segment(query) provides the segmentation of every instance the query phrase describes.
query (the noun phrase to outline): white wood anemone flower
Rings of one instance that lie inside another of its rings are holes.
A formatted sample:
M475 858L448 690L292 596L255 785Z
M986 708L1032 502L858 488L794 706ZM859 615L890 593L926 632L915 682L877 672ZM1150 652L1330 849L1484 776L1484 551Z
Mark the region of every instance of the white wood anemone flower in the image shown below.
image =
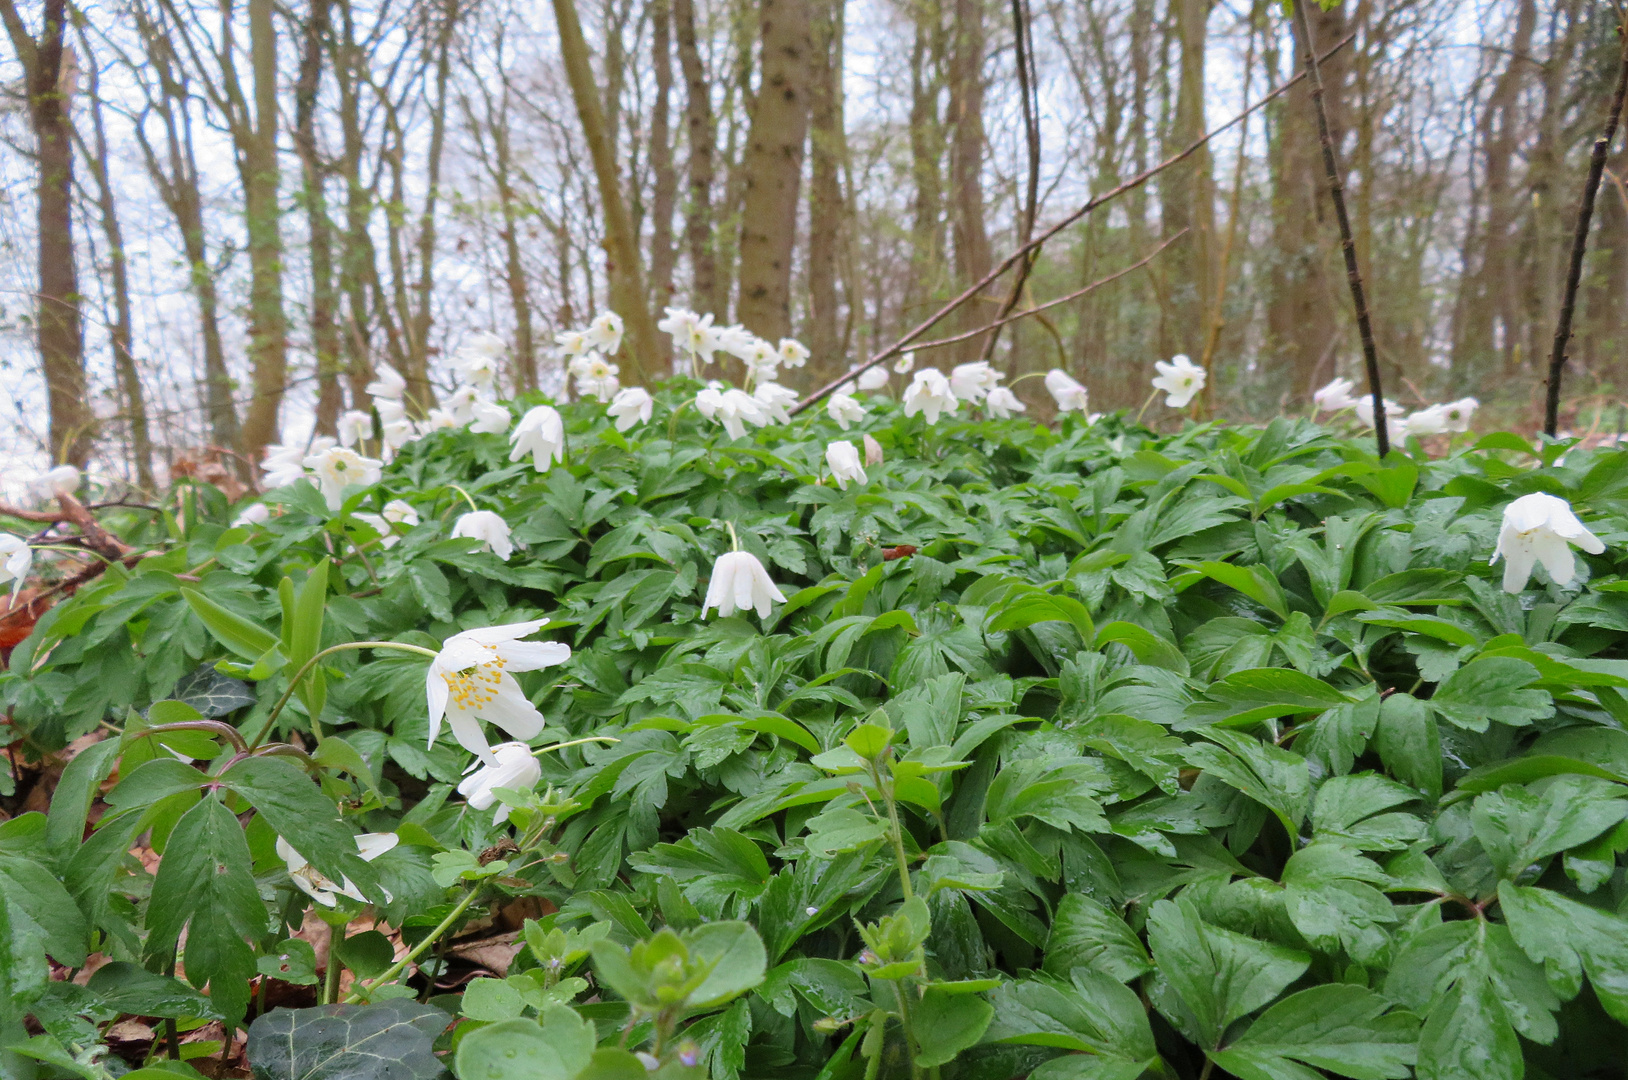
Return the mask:
M1604 543L1581 523L1566 500L1539 491L1517 498L1505 508L1502 526L1490 565L1502 557L1506 561L1502 588L1509 593L1519 593L1525 588L1534 566L1541 562L1556 585L1565 586L1574 579L1576 568L1571 546L1576 545L1592 555L1604 552Z
M624 325L621 316L613 311L605 311L598 315L590 324L586 331L589 345L607 355L615 355L620 349L624 334Z
M533 789L542 777L542 770L528 743L511 741L494 746L491 752L497 763L474 763L456 790L465 797L468 805L473 810L485 810L497 803L498 808L493 820L493 825L501 825L509 819L510 806L497 802L495 788L523 790Z
M1177 354L1170 362L1156 361L1154 366L1159 373L1152 381L1152 386L1157 390L1164 391L1167 395L1165 405L1171 408L1185 408L1206 384L1207 378L1205 370L1191 361L1187 356Z
M810 350L800 342L791 338L781 338L778 344L778 350L781 364L785 367L795 369L803 367L811 355Z
M653 412L654 399L647 391L639 387L628 387L620 390L607 408L607 413L614 418L616 431L624 433L639 424L649 422Z
M1004 373L993 368L987 362L979 361L958 365L952 369L949 379L951 390L961 400L974 404L981 404L985 397L997 388L1000 380L1004 378Z
M791 422L789 411L799 400L797 393L789 388L771 381L762 381L757 384L752 397L759 403L767 417L780 424L787 424Z
M1313 400L1318 410L1324 412L1336 412L1355 407L1357 400L1352 394L1355 385L1352 379L1344 378L1335 378L1313 394Z
M840 490L845 490L848 483L852 481L862 485L868 483L868 477L862 464L858 450L852 442L844 440L830 442L824 455L833 477Z
M749 552L736 550L720 556L714 565L702 612L703 619L709 609L716 608L721 617L730 617L738 610L755 610L760 619L767 619L775 602L784 603L786 599L759 560Z
M457 742L489 766L501 764L486 741L481 723L492 723L516 739L531 740L544 728L544 717L528 698L511 673L538 670L566 663L573 652L567 644L519 641L548 623L547 618L464 631L448 639L428 667L426 685L429 722L429 745L433 747L444 719Z
M1026 406L1008 387L996 387L990 391L984 403L984 407L989 416L999 419L1006 419L1017 413L1026 412Z
M351 447L362 441L372 438L373 426L371 414L358 410L348 410L340 415L336 422L336 432L341 446Z
M556 409L547 405L539 405L529 410L511 432L510 439L512 448L509 457L510 462L519 461L528 454L532 454L534 467L537 472L547 472L555 462L564 463L566 442L562 418Z
M365 457L346 447L334 446L305 458L303 464L315 474L329 510L335 512L339 511L343 503L343 493L349 485L371 485L380 479L383 461Z
M1061 369L1052 369L1045 375L1044 382L1047 391L1052 395L1060 412L1074 411L1089 412L1089 393L1086 387Z
M929 425L936 424L941 415L953 414L959 409L960 399L953 393L948 379L937 368L925 368L915 372L912 382L902 395L903 411L907 416L924 415Z
M857 389L868 392L873 392L881 389L888 384L890 376L886 367L882 365L877 365L862 372L857 378Z
M498 403L484 400L477 400L472 407L472 419L469 426L472 431L483 434L504 434L508 432L512 417L508 408Z
M400 402L405 393L407 384L405 378L393 368L384 367L377 369L377 377L364 388L365 393L375 398Z
M11 583L11 603L15 602L16 597L31 568L33 559L33 551L23 539L7 533L0 533L0 577L0 586Z
M1356 400L1353 406L1356 416L1363 425L1370 428L1374 427L1373 399L1371 394L1364 394ZM1401 406L1386 397L1383 401L1384 411L1388 421L1401 416L1403 412Z
M335 907L339 896L344 896L360 903L368 903L367 899L347 876L337 885L319 871L283 838L279 836L274 847L278 856L284 860L289 874L295 885L318 903L327 907ZM396 847L399 842L399 835L393 832L359 834L355 838L359 856L365 861L370 862ZM385 897L390 900L391 894L385 890Z
M454 524L451 534L452 538L470 538L480 540L488 550L504 561L508 561L515 549L507 522L498 514L491 511L475 510L460 516Z
M865 414L863 406L849 394L838 391L828 398L826 408L828 415L843 431L847 431L851 424L863 421Z
M743 437L748 423L758 427L766 426L770 422L770 418L762 402L741 390L732 388L720 390L709 387L698 392L695 402L698 411L705 417L722 425L732 440Z

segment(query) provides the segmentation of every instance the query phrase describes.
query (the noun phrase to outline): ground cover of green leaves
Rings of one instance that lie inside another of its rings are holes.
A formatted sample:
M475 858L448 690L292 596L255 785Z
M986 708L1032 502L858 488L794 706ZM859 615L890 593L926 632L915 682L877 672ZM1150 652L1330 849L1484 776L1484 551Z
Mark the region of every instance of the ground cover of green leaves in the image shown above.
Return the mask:
M1382 467L1360 446L1304 420L1158 436L1118 420L923 424L882 406L865 423L887 455L864 485L817 484L827 440L844 436L821 416L729 443L686 408L622 436L593 404L566 408L570 461L540 476L497 438L447 431L415 444L337 516L304 484L272 494L281 515L243 530L212 488L186 491L180 516L129 523L127 539L165 552L105 576L47 614L0 680L26 758L111 723L123 732L78 755L45 814L0 823L0 991L7 1076L117 1076L100 1040L118 1015L249 1021L251 979L316 982L310 944L290 937L309 905L272 849L284 834L332 881L348 876L411 941L514 895L546 896L560 911L531 925L507 979L479 979L426 1015L384 984L373 1004L267 1015L253 1030L250 1059L263 1079L427 1077L451 1067L465 1080L683 1077L978 1080L1236 1076L1248 1080L1620 1076L1628 1008L1628 732L1628 453L1492 437L1435 460L1399 455ZM542 755L551 804L514 799L520 834L547 826L546 859L478 859L511 831L452 795L466 756L446 738L427 750L423 659L378 650L334 654L279 719L317 758L246 757L202 727L137 739L144 725L212 718L253 737L296 668L324 645L376 639L436 647L454 631L539 617L576 652L567 666L520 676L550 723L541 742L599 735L619 740ZM1607 545L1564 590L1541 579L1512 597L1489 565L1503 504L1533 490L1564 496ZM728 521L789 598L768 618L699 616L711 562L730 547ZM504 515L523 547L507 563L448 533L466 498ZM349 514L409 500L423 522L386 550ZM360 977L389 975L389 943L359 934L340 953ZM369 864L355 857L355 831L397 831L399 847ZM116 958L85 986L47 977L100 952ZM148 831L163 860L155 877L124 853ZM94 832L84 826L100 784L117 777ZM344 1041L352 1027L396 1048L380 1055ZM197 594L242 624L200 619ZM340 1042L319 1061L298 1033Z

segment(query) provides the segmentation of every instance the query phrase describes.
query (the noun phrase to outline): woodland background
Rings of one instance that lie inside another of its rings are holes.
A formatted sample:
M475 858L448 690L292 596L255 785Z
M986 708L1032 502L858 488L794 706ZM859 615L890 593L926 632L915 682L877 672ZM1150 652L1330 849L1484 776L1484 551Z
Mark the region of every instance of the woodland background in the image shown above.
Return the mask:
M444 360L470 332L492 329L508 342L508 388L558 390L564 380L552 337L617 301L637 351L619 356L624 386L667 372L667 337L641 333L626 271L636 247L640 308L687 305L770 338L797 335L815 356L790 382L807 390L882 347L1011 252L1028 227L1031 145L1038 145L1035 218L1041 227L1187 144L1296 71L1304 58L1280 6L1256 0L558 0L220 0L0 0L0 397L3 463L88 462L94 476L150 489L178 470L238 469L266 444L327 431L383 365L403 372L421 401L447 385ZM1476 394L1500 424L1533 428L1588 146L1600 128L1619 53L1612 7L1592 0L1350 0L1310 18L1320 50L1355 36L1324 68L1388 393L1405 404ZM1186 229L1158 258L1103 289L1007 328L994 355L1010 375L1062 366L1090 385L1097 410L1139 404L1153 360L1183 351L1214 366L1206 408L1238 418L1304 411L1312 389L1359 364L1308 92L1300 85L1175 169L1060 234L1036 261L1021 305L1042 303L1130 265ZM1628 373L1628 200L1623 153L1613 147L1589 250L1562 426L1611 426ZM1011 286L1002 281L947 329L987 323ZM918 354L938 367L979 357L983 340ZM1036 380L1018 388L1037 411L1050 411Z

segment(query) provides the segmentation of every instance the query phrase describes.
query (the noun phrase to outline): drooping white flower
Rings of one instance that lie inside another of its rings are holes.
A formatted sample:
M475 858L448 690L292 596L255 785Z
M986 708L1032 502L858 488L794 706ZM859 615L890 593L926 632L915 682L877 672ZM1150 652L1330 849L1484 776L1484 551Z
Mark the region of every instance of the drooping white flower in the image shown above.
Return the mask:
M833 477L840 490L845 490L849 480L863 485L868 483L868 477L860 460L859 452L851 441L842 440L829 443L825 455Z
M1086 387L1061 369L1052 369L1045 376L1044 385L1055 401L1059 410L1064 412L1072 411L1089 412L1089 393Z
M1026 406L1008 387L996 387L990 391L983 405L986 411L992 418L1005 419L1016 413L1026 412Z
M442 408L436 408L430 410L418 425L418 432L422 435L427 435L439 430L448 429L456 429L468 421L460 421L452 411Z
M1352 379L1342 378L1335 378L1313 394L1313 400L1320 412L1336 412L1356 406L1358 399L1351 394L1355 385Z
M544 718L524 693L512 673L537 670L565 663L572 656L570 646L553 642L530 642L518 640L537 631L549 620L541 619L465 631L447 639L429 666L426 682L429 723L429 745L433 747L444 718L458 743L489 765L501 764L487 744L480 723L493 723L518 740L532 740L544 727Z
M376 370L376 379L365 386L365 392L375 398L400 402L405 393L407 384L405 378L393 368L386 366Z
M579 356L591 350L593 346L586 331L580 330L570 330L555 334L555 342L561 355L568 357L574 357Z
M759 382L754 391L753 396L761 405L765 414L776 422L783 424L790 423L789 408L797 403L799 399L797 393L789 388L771 381Z
M397 450L413 440L418 433L417 429L411 420L403 418L399 420L384 423L381 429L382 441L385 448L390 451Z
M478 390L472 386L461 386L447 398L444 404L445 411L452 416L457 426L467 425L473 418L475 402L480 398Z
M925 368L915 372L912 383L903 394L903 406L906 416L925 415L928 424L936 424L941 415L955 413L961 401L953 392L946 377L935 368Z
M1603 542L1581 523L1566 500L1539 491L1517 498L1505 508L1497 545L1489 564L1503 557L1506 561L1502 588L1509 593L1517 593L1524 589L1535 564L1541 562L1556 585L1567 586L1575 577L1575 559L1571 550L1573 543L1592 555L1604 552Z
M778 344L778 350L781 364L787 368L796 369L803 367L811 355L810 350L800 342L791 338L781 338Z
M768 341L754 337L744 360L755 382L768 382L776 379L780 362L780 354L776 347Z
M1353 407L1356 415L1361 423L1370 428L1374 426L1373 403L1372 396L1366 394L1357 399ZM1403 411L1401 407L1389 399L1383 399L1385 414L1388 420L1402 415Z
M767 618L771 611L773 602L785 603L785 598L756 557L747 551L734 551L720 556L714 565L703 607L702 616L715 607L721 617L730 617L738 610L755 610L761 619Z
M624 336L624 327L622 317L613 311L605 311L598 315L590 324L586 332L590 346L606 355L615 355L619 350Z
M1004 374L991 367L987 362L979 361L955 366L949 377L949 383L953 393L961 400L977 405L991 392L997 388Z
M858 376L857 383L859 389L868 392L873 392L887 385L890 375L885 365L879 364L865 370Z
M914 352L906 352L894 360L892 366L895 373L902 374L908 373L913 369L915 362Z
M451 534L452 538L470 538L480 540L485 547L503 561L507 561L513 553L514 545L511 539L509 526L501 516L491 511L476 510L463 514L455 522Z
M350 410L341 414L336 423L336 430L340 446L351 447L364 440L371 438L373 427L372 418L368 413L357 410Z
M71 495L77 491L82 481L81 470L70 464L63 464L52 468L38 478L35 485L41 493L48 496Z
M382 511L382 515L388 522L404 524L410 528L417 527L420 523L420 518L416 510L412 505L401 499L397 499L387 502Z
M11 598L13 603L31 568L33 559L33 550L23 539L8 533L0 533L0 577L0 586L11 583Z
M277 855L284 860L289 874L295 885L318 903L327 907L335 907L338 896L344 896L359 902L366 902L366 898L347 876L337 885L311 865L308 860L289 844L283 837L279 836L274 844ZM364 833L355 837L359 856L365 861L371 862L395 847L399 841L398 833Z
M266 489L285 487L295 482L305 475L304 459L307 454L301 447L289 445L270 445L265 448L262 460L262 484Z
M713 332L717 350L749 364L755 353L759 339L741 324L734 324L726 327L716 328Z
M1396 423L1395 437L1404 438L1410 435L1423 437L1440 434L1447 430L1446 426L1447 420L1444 406L1439 404L1429 406L1408 415Z
M264 503L257 502L250 505L242 510L232 522L233 527L248 527L264 523L269 520L270 512L269 507ZM4 546L4 538L0 536L0 547ZM0 579L1 584L4 579Z
M770 421L761 402L743 391L732 388L720 391L708 387L697 394L696 401L697 409L706 417L722 425L731 439L740 439L745 433L746 424L762 427Z
M854 398L840 391L833 394L827 399L826 410L830 418L837 423L842 431L847 431L852 423L862 422L866 411Z
M379 460L365 457L346 447L334 446L305 458L303 464L313 472L323 493L329 510L337 512L342 506L344 489L350 485L371 485L379 480L383 463Z
M475 810L484 810L496 803L498 807L493 823L499 825L507 821L511 807L506 804L498 803L494 788L525 790L533 789L543 776L541 766L526 743L509 741L490 748L496 763L475 763L457 788L458 793L465 796L468 806Z
M602 356L594 353L577 376L576 385L579 394L593 397L602 402L608 402L614 397L620 386L618 378L619 366L611 363Z
M375 398L372 402L373 406L379 417L381 424L386 425L396 424L407 419L405 406L399 401L385 398Z
M1159 374L1152 381L1153 388L1167 393L1165 404L1171 408L1185 408L1204 386L1207 378L1205 370L1192 362L1186 355L1177 354L1170 362L1156 361L1155 366Z
M529 410L511 432L510 439L512 446L509 458L511 462L518 461L527 454L532 454L534 467L537 472L546 472L555 463L565 461L566 441L562 418L556 409L547 405L539 405Z
M1474 414L1480 404L1475 397L1466 397L1455 401L1438 406L1443 411L1444 431L1458 433L1467 432Z
M626 432L638 424L649 422L653 413L653 397L641 387L627 387L618 392L607 409L607 413L615 418L615 427L618 432Z
M507 407L490 401L477 400L472 407L472 420L469 426L472 431L484 434L503 434L508 431L512 416Z

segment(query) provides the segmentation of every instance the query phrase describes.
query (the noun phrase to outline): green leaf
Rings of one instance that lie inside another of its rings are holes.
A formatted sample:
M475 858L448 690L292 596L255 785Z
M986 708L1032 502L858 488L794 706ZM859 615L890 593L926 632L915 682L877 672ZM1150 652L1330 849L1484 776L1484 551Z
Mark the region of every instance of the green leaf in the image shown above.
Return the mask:
M1443 787L1443 766L1439 731L1430 704L1399 691L1382 700L1373 740L1374 748L1387 770L1397 779L1414 787L1432 799L1441 797Z
M1151 964L1139 938L1126 922L1089 897L1077 894L1067 894L1060 901L1054 914L1045 950L1044 971L1065 979L1074 968L1083 968L1104 973L1122 982L1127 982L1151 970Z
M1135 992L1103 974L1077 969L1068 981L1044 976L1007 983L991 994L996 1012L984 1037L990 1042L1063 1048L1147 1066L1157 1054L1146 1010Z
M855 850L883 838L888 828L869 814L850 808L827 809L808 821L808 832L804 838L804 846L809 853L822 857L829 857L840 852Z
M81 842L92 802L101 784L111 773L117 761L120 748L119 739L108 739L88 747L73 758L64 769L51 799L47 818L46 845L57 858L67 857Z
M915 1060L918 1067L932 1068L949 1063L963 1050L980 1041L994 1014L991 1004L977 995L948 993L929 987L911 1009L912 1030L920 1050Z
M1409 1076L1417 1055L1419 1019L1408 1012L1389 1011L1390 1003L1365 987L1336 983L1311 988L1289 996L1268 1009L1240 1038L1223 1050L1209 1054L1216 1064L1243 1080L1277 1080L1284 1076L1316 1075L1296 1072L1286 1062L1295 1061L1357 1080L1403 1080Z
M1502 878L1512 879L1531 864L1589 841L1628 816L1628 788L1592 777L1566 775L1542 786L1540 791L1514 784L1477 796L1470 816L1475 833Z
M390 940L377 930L370 930L348 936L334 944L334 953L342 964L364 979L374 978L389 969L394 961L394 950Z
M1148 916L1148 934L1158 979L1150 993L1153 1004L1180 1030L1207 1049L1216 1047L1230 1023L1272 1001L1308 968L1310 959L1305 953L1229 931L1204 922L1190 902L1161 900L1154 904Z
M272 951L258 958L256 966L261 975L298 985L312 985L317 981L315 952L312 944L301 939L285 939Z
M1506 657L1491 657L1474 661L1457 670L1439 686L1429 702L1432 709L1449 722L1472 731L1486 731L1490 720L1518 727L1554 715L1553 701L1548 691L1524 688L1541 679L1537 668L1522 660Z
M456 1056L456 1072L461 1077L489 1080L571 1080L588 1068L593 1059L596 1040L593 1027L569 1008L558 1006L544 1010L540 1021L514 1019L486 1026L467 1034L459 1044Z
M1532 960L1542 964L1550 986L1563 1001L1577 996L1585 970L1604 1009L1620 1023L1628 1023L1628 923L1618 915L1572 901L1550 890L1518 886L1506 881L1499 885L1499 903L1515 941Z
M1095 632L1089 612L1083 604L1069 596L1037 592L1024 592L1002 606L996 616L986 627L986 631L995 632L1022 629L1044 622L1061 622L1072 626L1079 633L1082 644L1094 641Z
M195 589L182 587L180 591L188 604L216 640L244 660L256 662L274 652L280 644L280 639L268 630L218 604Z
M225 1019L210 999L177 979L148 971L133 963L115 960L97 969L88 980L87 989L97 996L103 1006L116 1012L145 1017Z
M258 698L248 684L220 673L212 664L203 664L179 680L171 694L172 698L193 707L205 718L219 718L256 703Z
M338 809L297 765L285 757L250 757L237 762L220 777L226 787L242 796L258 811L276 834L286 839L322 874L337 883L348 876L363 892L381 903L385 901L372 868L358 856L354 836L340 820Z
M1097 632L1096 645L1099 650L1112 642L1126 646L1140 663L1172 671L1184 676L1190 671L1188 660L1174 644L1133 623L1118 620L1104 626Z
M1191 567L1205 576L1242 593L1285 621L1289 616L1288 604L1282 589L1274 575L1263 566L1241 566L1231 563L1208 561L1195 564Z
M332 1005L297 1010L277 1009L256 1019L249 1029L246 1053L256 1080L439 1080L447 1071L433 1051L434 1042L452 1018L439 1008L399 999L367 1005Z
M750 924L740 921L725 921L706 924L686 933L684 937L693 957L703 963L713 965L705 980L690 993L690 1005L696 1008L708 1008L724 1003L757 986L764 980L767 963L762 939Z
M1208 729L1203 734L1226 749L1207 743L1197 743L1188 747L1187 756L1189 762L1277 813L1294 836L1311 803L1311 781L1307 762L1292 752L1243 734L1225 729Z
M1243 727L1264 720L1298 713L1321 712L1353 700L1335 688L1302 672L1286 668L1256 668L1233 673L1205 688L1206 699L1188 706L1188 717L1195 723Z
M84 965L87 954L89 928L83 913L67 890L48 868L35 860L18 856L0 855L0 892L9 904L15 904L43 932L45 950L59 963L73 968Z

